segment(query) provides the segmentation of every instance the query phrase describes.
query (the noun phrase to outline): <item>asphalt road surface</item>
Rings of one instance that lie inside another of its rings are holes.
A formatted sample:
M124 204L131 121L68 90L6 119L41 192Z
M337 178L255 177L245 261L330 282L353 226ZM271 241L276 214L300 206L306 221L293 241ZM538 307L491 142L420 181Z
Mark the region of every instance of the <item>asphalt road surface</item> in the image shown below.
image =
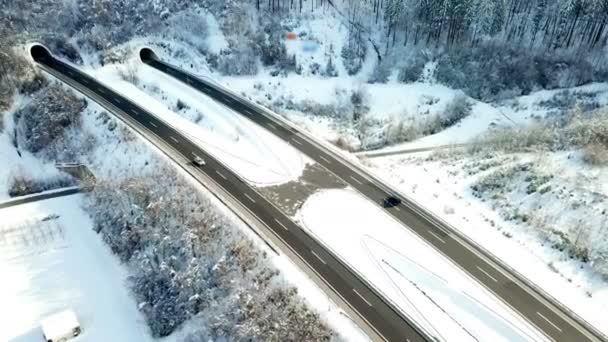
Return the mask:
M52 56L46 48L40 45L34 45L31 49L32 56L42 69L69 85L98 103L124 121L126 117L133 119L140 125L154 134L172 149L190 161L197 156L205 160L207 164L197 169L237 199L264 224L306 264L319 277L353 309L376 335L374 339L392 341L433 341L418 326L397 310L351 269L307 234L297 225L240 178L222 164L170 126L153 115L76 68ZM195 166L191 165L179 165L184 168ZM163 145L155 144L159 148L163 149Z
M517 274L488 253L472 243L407 198L401 197L402 201L401 205L384 209L409 229L416 233L500 299L551 340L569 342L600 341L607 339L595 329ZM160 60L152 50L145 48L139 53L143 62L187 84L249 119L277 136L332 172L372 201L379 204L386 198L394 195L390 188L368 173L316 141L308 135L256 105L206 79L200 78L177 67Z

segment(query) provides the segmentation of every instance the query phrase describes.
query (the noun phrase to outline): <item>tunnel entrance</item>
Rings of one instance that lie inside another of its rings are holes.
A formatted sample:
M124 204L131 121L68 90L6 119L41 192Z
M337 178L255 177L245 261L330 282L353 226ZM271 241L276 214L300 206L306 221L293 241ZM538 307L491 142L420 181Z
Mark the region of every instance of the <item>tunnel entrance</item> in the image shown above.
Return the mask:
M52 56L49 50L45 47L39 44L33 44L30 49L30 53L34 61L39 62L41 62L45 60L49 60Z
M158 59L154 51L149 48L142 48L140 51L140 58L142 61L142 62L146 63L153 60L157 60Z

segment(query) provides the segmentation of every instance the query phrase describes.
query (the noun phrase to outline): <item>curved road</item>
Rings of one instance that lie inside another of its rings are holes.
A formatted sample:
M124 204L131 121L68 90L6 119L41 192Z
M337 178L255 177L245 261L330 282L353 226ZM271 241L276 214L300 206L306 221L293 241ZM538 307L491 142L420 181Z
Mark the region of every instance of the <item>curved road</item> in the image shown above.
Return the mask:
M155 145L174 160L171 156L174 152L190 162L196 155L205 158L206 166L196 167L189 162L179 164L204 185L204 178L196 176L203 174L241 203L281 241L331 289L348 305L348 311L356 313L367 326L363 327L376 340L421 342L434 340L384 299L373 287L306 233L296 224L229 169L169 125L80 70L56 58L42 45L33 45L30 51L33 59L44 70L101 105L126 123L149 136L158 138L162 143L149 139ZM193 167L195 172L190 171Z
M477 281L551 340L567 342L601 341L607 339L601 333L524 278L514 270L510 269L484 249L477 245L406 197L401 196L402 204L385 210L407 228L414 232ZM198 77L159 59L157 55L149 48L145 48L140 51L140 56L143 62L187 84L249 119L298 149L374 202L380 204L382 200L395 194L390 187L361 168L345 159L338 154L317 141L311 136L267 110L248 101L228 90L212 82Z

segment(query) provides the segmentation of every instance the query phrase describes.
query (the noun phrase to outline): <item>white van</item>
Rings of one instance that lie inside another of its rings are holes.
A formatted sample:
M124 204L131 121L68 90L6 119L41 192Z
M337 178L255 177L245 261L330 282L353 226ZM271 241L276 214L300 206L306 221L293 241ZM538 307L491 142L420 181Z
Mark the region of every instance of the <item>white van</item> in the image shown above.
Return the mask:
M45 342L65 342L79 335L82 330L74 312L68 309L50 316L43 320L41 325Z

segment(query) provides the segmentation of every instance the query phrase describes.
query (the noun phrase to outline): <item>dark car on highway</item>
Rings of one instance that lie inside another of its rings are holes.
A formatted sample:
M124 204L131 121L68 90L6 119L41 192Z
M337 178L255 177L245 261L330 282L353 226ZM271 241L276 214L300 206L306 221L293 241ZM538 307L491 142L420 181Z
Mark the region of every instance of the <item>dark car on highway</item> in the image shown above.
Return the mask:
M389 196L382 201L382 206L385 208L391 208L397 206L401 204L401 199L398 198L394 196Z

